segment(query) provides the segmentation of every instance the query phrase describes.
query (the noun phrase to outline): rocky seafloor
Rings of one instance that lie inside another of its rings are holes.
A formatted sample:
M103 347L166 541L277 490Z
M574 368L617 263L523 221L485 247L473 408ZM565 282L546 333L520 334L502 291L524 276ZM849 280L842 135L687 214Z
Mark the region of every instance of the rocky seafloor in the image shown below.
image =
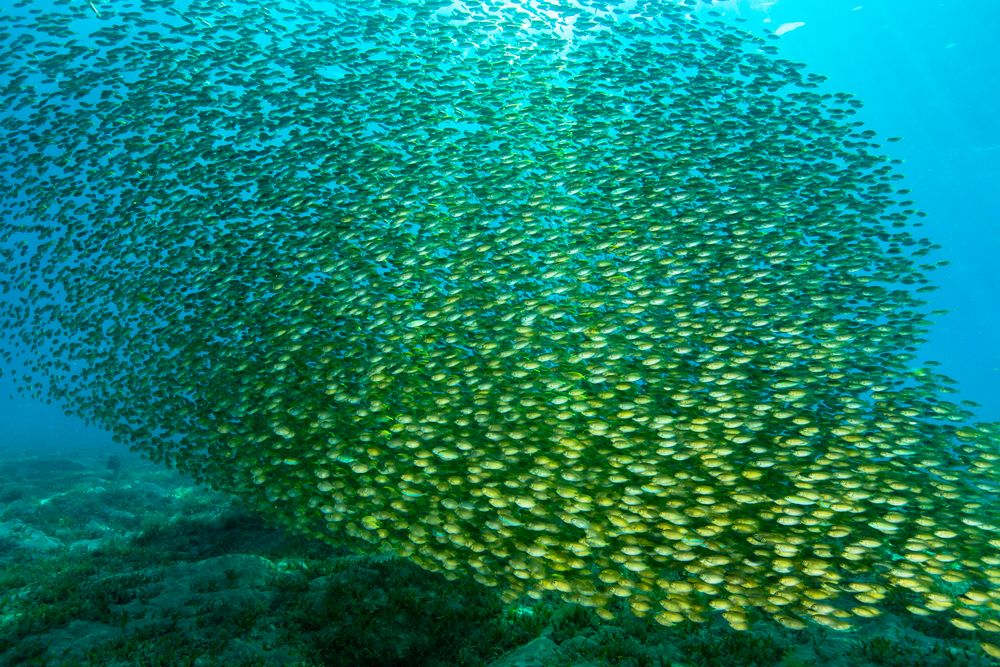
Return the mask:
M237 501L127 453L113 455L0 457L0 665L157 665L406 666L485 665L490 667L755 665L847 667L866 666L985 666L997 663L983 653L974 637L941 619L905 613L906 600L887 599L885 613L851 632L837 632L818 626L793 631L757 614L749 632L731 631L722 620L666 628L623 611L615 621L602 621L589 609L548 599L504 605L496 591L465 580L450 581L389 555L360 554L285 533L242 509Z

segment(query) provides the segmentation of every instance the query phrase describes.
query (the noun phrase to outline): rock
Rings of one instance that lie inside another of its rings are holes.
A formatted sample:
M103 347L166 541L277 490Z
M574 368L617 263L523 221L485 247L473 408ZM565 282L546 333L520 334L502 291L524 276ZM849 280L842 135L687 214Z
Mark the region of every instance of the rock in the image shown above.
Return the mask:
M548 637L542 636L531 641L489 665L489 667L543 667L543 665L552 664L559 650L558 645Z

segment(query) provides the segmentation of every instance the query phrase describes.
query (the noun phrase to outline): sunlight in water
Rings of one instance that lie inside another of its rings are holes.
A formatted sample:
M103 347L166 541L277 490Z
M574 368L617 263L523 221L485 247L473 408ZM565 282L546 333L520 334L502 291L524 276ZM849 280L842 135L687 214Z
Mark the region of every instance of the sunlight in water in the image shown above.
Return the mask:
M767 13L771 8L777 4L779 0L701 0L695 4L698 10L704 10L711 9L723 12L727 14L739 15L747 11Z

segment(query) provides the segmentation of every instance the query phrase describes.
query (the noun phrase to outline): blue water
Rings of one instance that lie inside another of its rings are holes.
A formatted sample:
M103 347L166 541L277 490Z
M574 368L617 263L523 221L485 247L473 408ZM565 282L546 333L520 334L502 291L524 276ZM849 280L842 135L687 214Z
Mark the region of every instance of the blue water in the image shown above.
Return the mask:
M859 117L882 136L903 136L903 142L888 145L893 155L905 161L901 169L915 201L927 214L925 234L943 247L938 256L952 262L932 275L940 289L930 295L930 307L951 311L937 320L926 349L926 356L942 362L944 372L958 381L962 398L981 402L980 416L993 420L1000 419L1000 205L1000 124L996 110L1000 104L1000 43L995 32L1000 23L1000 4L974 0L939 1L781 0L774 2L727 2L727 13L743 15L752 24L776 27L788 22L804 22L805 26L784 34L778 43L784 57L808 64L810 70L825 74L832 89L852 92L866 103Z
M901 169L915 201L927 213L925 234L943 247L936 257L952 262L932 277L941 288L930 296L930 307L950 311L936 320L923 356L943 362L943 371L958 381L960 397L980 402L979 418L1000 420L1000 268L1000 198L1000 123L995 110L1000 106L1000 42L994 33L1000 24L1000 4L978 0L913 0L903 3L893 0L730 0L713 6L732 19L742 18L750 32L774 31L784 24L804 23L775 41L785 58L806 63L809 71L827 75L829 90L851 92L866 103L860 117L881 136L902 136L904 140L886 148L905 162ZM17 395L7 374L0 379L0 451L118 448L106 434L62 414L57 407Z

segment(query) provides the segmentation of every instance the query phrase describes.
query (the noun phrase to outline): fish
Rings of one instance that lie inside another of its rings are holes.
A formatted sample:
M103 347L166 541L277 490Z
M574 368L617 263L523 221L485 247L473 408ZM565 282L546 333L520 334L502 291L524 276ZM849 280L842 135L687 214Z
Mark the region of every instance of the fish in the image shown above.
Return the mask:
M1000 427L949 399L954 382L917 354L931 321L924 298L939 248L918 233L923 216L900 183L899 164L858 118L859 99L818 88L824 79L781 57L767 39L711 15L692 15L683 3L642 3L622 12L588 1L517 6L496 0L463 5L424 0L322 3L195 2L178 18L159 0L121 0L98 16L102 27L88 35L71 8L18 7L0 41L0 95L1 249L0 354L26 391L102 427L135 451L230 493L293 531L333 543L387 549L427 569L501 588L507 601L553 594L611 617L625 608L665 625L721 618L740 631L760 612L794 629L813 622L844 631L879 615L886 595L903 593L913 614L943 613L994 650L1000 577L996 473Z
M782 24L777 28L775 29L773 34L776 36L780 36L798 29L805 26L805 22L799 22L787 22Z

